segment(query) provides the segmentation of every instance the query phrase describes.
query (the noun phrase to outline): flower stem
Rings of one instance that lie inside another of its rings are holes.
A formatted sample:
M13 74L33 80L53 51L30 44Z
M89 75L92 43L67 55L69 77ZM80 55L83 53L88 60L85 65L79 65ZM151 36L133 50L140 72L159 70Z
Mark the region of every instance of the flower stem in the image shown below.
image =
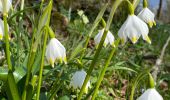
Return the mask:
M35 56L37 48L37 46L41 38L43 31L46 27L45 25L40 32L40 34L38 38L36 40L34 44L35 33L34 31L33 36L31 42L31 46L29 55L28 59L27 68L27 72L25 84L24 89L22 95L22 100L26 100L27 92L27 87L29 83L31 75L32 67L34 63Z
M57 76L57 77L50 91L49 95L47 95L48 99L49 100L53 100L53 99L56 94L56 93L60 88L63 83L64 82L61 82L60 78L63 72L63 69L61 69L61 70ZM59 82L60 82L60 83L59 84Z
M93 26L90 31L86 39L84 48L80 56L80 61L81 61L87 48L90 38L94 30L98 25L101 20L104 13L106 9L108 4L105 4L100 11L93 24Z
M133 86L132 86L130 98L129 100L133 100L135 88L137 86L135 85Z
M133 4L134 8L135 9L140 2L140 0L133 0Z
M45 53L46 45L48 34L47 30L46 32L45 30L45 35L44 39L43 48L41 62L39 74L39 78L37 90L36 100L39 100L40 92L41 85L42 81L42 75L44 64L44 59Z
M143 0L143 6L145 9L148 5L147 0Z
M31 42L31 46L28 59L27 68L27 72L25 84L24 89L22 95L22 100L26 100L27 89L27 85L28 86L31 75L32 66L34 62L36 51L37 47L35 47L39 44L35 43L34 42L34 41L38 34L38 37L40 37L41 31L44 29L42 28L46 25L43 26L39 28L38 27L38 31L35 27L33 34ZM48 6L49 10L50 9L52 8L50 8L49 7L51 7L52 3L52 0L50 0L50 4L49 2ZM40 11L42 8L44 0L42 0L40 7ZM40 21L41 23L38 24L42 24L41 19ZM48 22L50 19L51 18L48 18ZM49 22L48 24L46 23L48 27ZM50 10L50 14L51 14L51 10ZM40 14L41 13L39 13L38 18ZM48 16L50 16L49 14Z
M97 59L101 50L106 37L108 32L108 30L110 27L114 13L118 6L121 2L123 0L117 0L113 3L113 7L112 7L110 15L107 23L106 28L104 31L104 33L102 37L98 47L94 56L94 58L90 65L88 70L87 73L86 77L82 86L78 97L77 100L81 100L81 98L82 96L88 81L89 81L91 73L92 73L92 69L93 70L95 65L97 61Z
M10 57L10 53L9 46L10 48L9 43L9 36L8 32L7 19L7 14L3 14L4 21L4 25L5 39L5 43L6 47L5 52L6 50L5 54L6 53L7 62L9 71L12 71L12 67Z
M24 89L22 95L22 100L26 100L27 89L27 85L28 86L31 75L32 65L33 65L36 52L33 51L31 46L31 51L29 55L29 56L28 60L29 58L27 65L27 71L25 84Z
M132 15L134 14L134 7L132 3L128 0L125 0L128 6L129 14Z
M116 50L116 48L112 48L111 52L107 60L106 61L105 65L102 70L100 74L99 78L95 86L95 88L94 92L92 96L92 100L94 100L97 94L98 90L99 87L103 79L107 68ZM118 45L120 41L121 40L117 40L116 47L118 47Z
M83 93L85 90L86 85L88 81L90 78L91 73L94 68L95 64L97 61L97 59L101 50L105 39L107 34L108 30L105 30L101 40L98 47L94 56L94 58L91 64L90 65L89 70L88 68L87 74L82 87L81 88L80 93L78 97L78 100L81 100L81 98L83 94Z
M5 39L5 48L6 46L5 50L8 67L8 71L9 69L7 80L7 84L10 90L11 91L7 91L7 92L11 92L12 98L14 100L20 100L20 99L17 86L12 72L13 72L12 67L11 61L10 58L10 53L9 46L10 48L9 41L8 29L7 22L7 13L4 13L3 16L4 21L4 25Z
M140 80L141 80L147 75L149 75L146 73L150 72L151 68L147 68L149 69L146 69L140 73L139 74L134 80L133 82L132 80L132 84L131 93L129 99L129 100L133 100L134 96L135 89L137 86Z
M154 88L155 87L155 83L153 78L151 74L149 73L148 72L149 76L149 82L150 88Z

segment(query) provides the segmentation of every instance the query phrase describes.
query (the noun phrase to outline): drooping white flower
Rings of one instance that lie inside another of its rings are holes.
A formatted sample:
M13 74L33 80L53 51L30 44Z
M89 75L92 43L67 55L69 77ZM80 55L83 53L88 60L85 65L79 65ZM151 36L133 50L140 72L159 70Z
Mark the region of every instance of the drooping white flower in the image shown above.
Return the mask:
M2 40L4 36L4 21L0 19L0 40ZM7 24L8 30L9 32L9 26Z
M152 89L148 89L136 100L163 100L163 97L157 92L155 88L150 88Z
M12 6L12 0L4 0L0 0L0 12L6 13L8 13L8 12ZM4 7L6 7L6 12L5 11ZM6 1L6 3L4 2ZM6 6L4 5L6 4Z
M55 61L63 62L64 60L64 63L67 63L66 58L66 52L65 48L56 38L52 38L47 46L46 51L46 57L48 61L52 66L53 68L54 66Z
M111 46L112 45L114 48L115 46L114 41L114 37L110 31L108 31L108 32L103 45L104 45L105 48L109 42ZM95 37L94 40L96 45L98 45L99 44L104 32L104 27L101 31L100 29L98 33Z
M83 70L79 70L81 71L76 71L73 76L70 83L70 86L74 88L74 89L81 88L85 79L87 73ZM89 86L90 88L90 82L89 80L85 88L85 93L89 92L88 91Z
M147 7L143 9L138 15L138 17L144 21L144 22L148 23L149 27L153 27L151 26L156 25L156 23L154 19L155 16L154 13L152 13Z
M123 45L127 40L128 37L132 42L132 43L136 43L140 36L142 35L143 40L144 40L151 44L151 42L148 36L149 30L147 24L140 19L135 15L129 15L125 22L124 23L121 27L118 32L118 35L122 41Z

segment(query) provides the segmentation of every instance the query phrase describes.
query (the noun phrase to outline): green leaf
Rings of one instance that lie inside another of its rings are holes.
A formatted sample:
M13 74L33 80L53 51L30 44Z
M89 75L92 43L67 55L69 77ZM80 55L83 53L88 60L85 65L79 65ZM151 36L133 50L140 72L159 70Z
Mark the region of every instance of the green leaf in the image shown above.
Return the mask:
M3 82L7 81L8 71L8 69L6 68L0 67L0 80L5 81Z
M83 41L79 43L77 47L73 50L69 59L70 60L71 60L77 56L81 51L82 53L83 47L83 45L84 41Z
M111 68L114 70L122 70L131 71L137 73L136 71L130 68L126 67L123 67L118 66Z
M69 97L65 95L65 96L59 98L59 100L70 100Z
M16 82L20 81L26 74L26 69L23 68L25 67L17 67L15 71L13 72L15 79Z
M8 72L7 85L6 89L7 95L9 100L21 100L19 95L17 85L15 83L14 77L12 72Z

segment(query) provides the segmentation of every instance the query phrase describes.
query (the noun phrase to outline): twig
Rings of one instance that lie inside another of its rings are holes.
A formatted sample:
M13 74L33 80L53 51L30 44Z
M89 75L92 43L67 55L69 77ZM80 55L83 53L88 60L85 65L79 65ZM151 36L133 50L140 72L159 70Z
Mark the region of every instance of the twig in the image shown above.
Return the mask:
M158 75L160 68L160 64L161 66L162 62L165 52L166 48L167 48L170 41L170 35L167 40L166 41L166 42L163 47L161 53L161 54L157 60L156 59L156 63L153 67L153 71L152 74L155 82L157 78L157 74Z
M15 11L20 2L20 0L17 0L17 1L14 7L14 9Z

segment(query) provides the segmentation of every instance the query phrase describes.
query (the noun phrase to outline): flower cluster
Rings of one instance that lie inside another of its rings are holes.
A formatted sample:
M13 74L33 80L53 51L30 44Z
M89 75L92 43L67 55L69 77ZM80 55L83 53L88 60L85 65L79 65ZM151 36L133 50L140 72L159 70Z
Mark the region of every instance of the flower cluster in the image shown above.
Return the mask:
M133 14L129 15L125 22L124 23L121 27L119 31L118 32L118 36L121 38L123 45L127 40L128 37L132 42L132 43L136 43L140 36L142 36L143 40L144 40L151 44L151 41L148 36L149 31L148 27L146 23L148 23L151 28L154 25L152 24L156 24L154 20L154 15L148 8L144 8L138 15L139 16L137 16Z
M149 31L148 27L146 23L151 27L154 25L156 25L156 21L155 23L154 18L155 17L153 13L147 8L147 7L143 9L138 15L139 16L137 16L133 14L129 14L129 15L124 23L121 27L118 32L118 36L119 36L123 44L125 44L129 37L129 39L133 42L131 43L136 43L138 39L139 39L141 35L143 39L143 40L147 41L150 45L151 43L151 41L149 37L148 36ZM104 42L104 46L105 46L109 43L114 47L115 47L114 42L114 37L110 31L108 31L106 38ZM99 45L101 39L104 32L104 29L98 31L100 32L95 36L94 40L96 45L98 46L98 43Z

